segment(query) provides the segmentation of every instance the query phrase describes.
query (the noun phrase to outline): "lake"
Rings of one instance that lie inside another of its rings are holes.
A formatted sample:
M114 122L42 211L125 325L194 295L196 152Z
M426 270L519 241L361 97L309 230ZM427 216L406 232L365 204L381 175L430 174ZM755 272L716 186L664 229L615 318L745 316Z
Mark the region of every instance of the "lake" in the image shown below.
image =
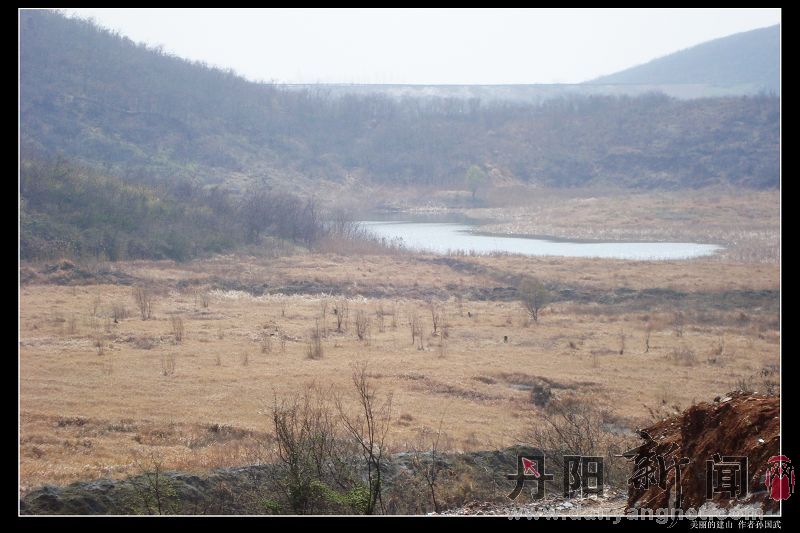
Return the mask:
M681 242L590 242L555 239L484 235L475 232L476 226L469 224L453 222L425 222L394 220L366 220L359 223L367 230L378 237L390 240L401 240L407 248L438 253L461 252L485 253L502 252L535 256L550 256L647 260L680 260L710 255L723 248L719 245Z

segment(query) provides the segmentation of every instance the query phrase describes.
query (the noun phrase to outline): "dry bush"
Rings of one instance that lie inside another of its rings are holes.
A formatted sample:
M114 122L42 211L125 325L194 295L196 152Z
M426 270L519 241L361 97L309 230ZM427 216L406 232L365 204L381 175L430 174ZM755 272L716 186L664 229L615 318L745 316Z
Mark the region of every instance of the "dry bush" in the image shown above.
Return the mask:
M181 317L173 315L170 319L170 322L173 336L176 343L181 343L184 337L185 330L183 321Z
M764 391L768 395L779 395L780 391L780 369L779 365L773 364L763 366L760 374Z
M385 318L386 312L385 312L382 304L380 304L376 310L376 321L379 333L385 332Z
M310 337L306 352L307 358L312 359L319 359L323 357L322 334L318 319L310 333Z
M333 312L336 318L337 328L337 332L341 333L346 331L348 327L349 307L347 300L342 299L336 301L334 305Z
M675 312L672 323L674 333L676 337L682 337L684 332L684 328L686 320L683 312Z
M604 482L615 487L625 486L629 469L626 460L617 456L629 448L631 439L619 435L606 429L610 415L596 408L590 401L574 396L567 396L549 402L542 412L537 411L533 429L526 439L532 445L545 451L555 464L554 472L564 472L563 456L568 455L595 456L603 457Z
M329 300L326 298L322 298L320 301L320 313L319 317L322 325L322 330L323 336L327 337L327 313L329 305Z
M66 326L66 330L67 334L71 335L75 335L77 332L77 318L73 313L67 321Z
M712 356L721 357L725 356L725 340L724 335L720 335L717 341L713 342L711 353Z
M415 308L413 308L409 313L409 323L411 330L412 340L412 344L416 346L418 350L424 350L424 334L423 325Z
M694 351L686 345L674 348L673 349L669 357L672 362L684 366L694 366L697 362L697 357Z
M442 322L443 318L443 310L435 301L431 300L429 303L429 311L430 311L433 330L433 334L436 335Z
M133 342L133 346L138 349L149 350L153 348L156 344L156 339L151 336L142 336L134 338Z
M438 349L438 353L440 358L442 358L446 357L447 351L447 346L448 342L447 338L444 334L440 336L440 339Z
M361 341L369 340L371 322L369 318L364 310L357 310L355 318L355 325L357 338Z
M203 308L208 308L209 306L210 298L210 294L207 292L203 292L199 295L200 297L201 304Z
M119 303L114 303L112 306L112 310L111 314L115 324L124 319L127 319L130 315L128 310L123 304Z
M143 286L137 286L133 288L133 297L137 307L139 309L142 320L146 320L152 317L154 295L152 290Z
M412 466L416 475L421 478L430 497L434 512L438 513L441 512L440 498L436 498L439 491L439 486L442 476L442 464L439 456L441 453L443 417L441 417L437 431L434 434L429 436L424 432L420 436L420 443L414 446L412 458Z
M97 329L93 336L93 345L95 346L98 355L103 355L105 352L105 340L103 335Z
M270 354L272 350L272 336L266 332L261 333L260 343L261 353L264 354Z
M311 514L337 511L341 514L366 511L365 491L359 475L354 468L357 458L357 451L352 442L345 441L337 423L339 418L328 402L329 393L315 387L308 387L303 394L274 401L271 413L272 422L275 438L272 444L272 451L277 460L271 481L272 487L284 506L294 514Z
M279 329L277 331L277 336L278 336L281 355L285 355L286 351L286 339L287 341L286 335L281 331L283 330Z
M161 361L161 368L163 376L169 376L173 375L175 371L176 361L175 355L170 353L171 354L162 354Z

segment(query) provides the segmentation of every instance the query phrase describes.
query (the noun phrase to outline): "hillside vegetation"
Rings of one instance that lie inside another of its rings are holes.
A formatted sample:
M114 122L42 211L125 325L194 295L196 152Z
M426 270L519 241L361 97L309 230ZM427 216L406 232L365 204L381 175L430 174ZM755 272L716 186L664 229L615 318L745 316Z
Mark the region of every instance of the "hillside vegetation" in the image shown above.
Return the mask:
M777 25L739 33L703 43L625 70L593 80L591 84L709 84L729 86L736 85L748 85L754 89L778 94L780 90L780 26Z
M383 185L462 186L465 172L473 163L485 169L492 178L555 187L598 186L671 189L726 184L763 188L779 186L779 99L769 96L704 99L681 101L654 94L637 97L574 97L550 100L538 106L451 98L406 98L398 100L379 95L330 97L321 91L286 90L271 84L249 82L236 74L183 60L134 42L84 20L66 17L56 11L21 11L21 137L23 150L56 153L102 169L127 181L154 183L183 179L206 185L217 183L238 191L259 184L308 193L324 183L346 184L355 179Z

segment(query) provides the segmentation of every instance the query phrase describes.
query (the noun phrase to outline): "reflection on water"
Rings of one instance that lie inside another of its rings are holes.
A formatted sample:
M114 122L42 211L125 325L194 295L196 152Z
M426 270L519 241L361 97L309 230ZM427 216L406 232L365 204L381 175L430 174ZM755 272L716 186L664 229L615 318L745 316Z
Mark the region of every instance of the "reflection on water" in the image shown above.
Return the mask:
M535 256L587 257L644 260L665 260L688 259L712 254L722 247L710 244L667 242L567 242L528 238L479 235L472 233L474 226L458 223L391 221L361 221L363 227L379 237L389 240L401 239L405 246L412 249L444 253L460 251L480 253L503 252Z

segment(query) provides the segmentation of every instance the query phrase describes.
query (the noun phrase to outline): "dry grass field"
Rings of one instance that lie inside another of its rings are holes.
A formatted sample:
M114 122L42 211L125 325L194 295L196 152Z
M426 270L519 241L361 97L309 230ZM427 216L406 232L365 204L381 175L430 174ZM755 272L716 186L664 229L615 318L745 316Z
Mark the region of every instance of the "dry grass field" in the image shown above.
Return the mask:
M72 264L56 272L65 276L53 284L53 267L23 265L28 276L20 291L20 451L22 491L44 484L136 474L142 458L155 452L168 469L198 470L264 461L271 428L269 412L275 398L290 396L314 384L348 397L352 365L365 361L380 395L392 394L392 421L388 440L393 452L411 448L442 423L448 450L487 450L522 442L542 411L533 394L544 389L554 397L576 395L603 409L606 426L619 432L736 388L776 389L779 363L779 266L775 263L721 261L717 258L678 262L645 262L503 256L449 257L404 253L365 255L306 253L282 257L224 256L181 264L141 261L95 266L88 277L73 276ZM534 324L509 289L523 276L534 276L550 287L554 300ZM136 287L146 287L151 316L144 321L135 297ZM309 358L310 340L317 324L321 335L321 358ZM127 284L110 284L102 273L125 279ZM422 340L412 337L412 323L422 330Z

